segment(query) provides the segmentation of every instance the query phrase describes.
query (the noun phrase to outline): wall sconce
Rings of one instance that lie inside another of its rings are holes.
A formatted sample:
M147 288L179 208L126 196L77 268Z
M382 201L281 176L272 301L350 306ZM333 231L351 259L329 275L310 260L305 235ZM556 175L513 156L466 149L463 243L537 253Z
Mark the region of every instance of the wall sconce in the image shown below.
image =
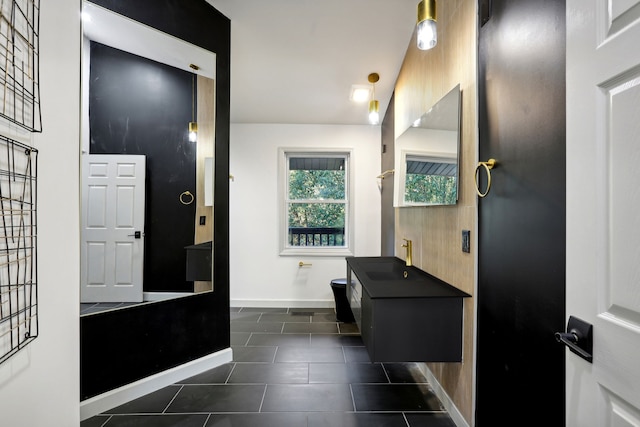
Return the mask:
M372 73L368 75L368 80L372 85L373 89L372 90L372 98L369 103L369 123L373 125L377 125L380 119L379 114L379 101L375 99L375 83L379 81L379 75L376 73Z
M197 123L195 117L195 102L196 98L195 89L195 82L196 74L195 71L192 75L192 121L188 125L188 137L190 142L197 142L197 134L198 128ZM190 68L196 71L200 68L194 64L189 64Z
M418 3L417 10L417 47L421 50L428 50L434 47L437 43L436 12L436 0L422 0Z

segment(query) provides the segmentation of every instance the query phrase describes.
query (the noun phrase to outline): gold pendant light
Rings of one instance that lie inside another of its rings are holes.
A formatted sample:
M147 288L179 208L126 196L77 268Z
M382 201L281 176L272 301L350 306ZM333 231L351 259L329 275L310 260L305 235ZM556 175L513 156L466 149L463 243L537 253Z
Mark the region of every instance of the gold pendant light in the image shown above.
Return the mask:
M368 75L368 81L372 84L373 88L372 93L372 98L369 103L369 123L373 125L378 125L380 120L379 113L379 101L375 99L375 83L379 81L379 77L378 73L372 73Z
M200 67L194 64L189 64L190 68L194 70L194 72L192 75L192 121L188 125L188 137L190 142L197 142L197 134L198 128L197 123L195 117L195 105L196 99L195 86L196 72Z
M422 0L418 3L417 10L417 47L421 50L428 50L436 46L437 42L436 13L436 0Z

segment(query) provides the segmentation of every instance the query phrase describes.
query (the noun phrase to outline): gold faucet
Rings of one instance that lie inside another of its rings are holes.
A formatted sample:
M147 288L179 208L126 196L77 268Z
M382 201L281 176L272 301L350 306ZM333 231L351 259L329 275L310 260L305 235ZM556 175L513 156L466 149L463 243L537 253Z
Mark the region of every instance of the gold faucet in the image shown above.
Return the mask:
M406 243L401 246L405 248L406 248L406 257L405 262L406 260L406 266L412 266L412 241L407 239L403 239Z

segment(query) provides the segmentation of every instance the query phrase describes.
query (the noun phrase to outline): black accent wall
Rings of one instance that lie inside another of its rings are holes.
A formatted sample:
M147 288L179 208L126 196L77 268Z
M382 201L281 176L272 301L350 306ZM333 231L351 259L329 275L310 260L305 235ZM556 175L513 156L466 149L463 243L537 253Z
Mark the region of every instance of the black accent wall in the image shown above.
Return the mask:
M214 207L214 292L199 294L183 298L144 305L84 317L80 319L81 400L84 400L140 379L229 347L230 343L229 322L229 129L230 59L230 20L203 0L95 0L94 3L208 50L216 53L216 121Z
M477 320L477 362L476 427L486 427L498 425L537 426L565 426L565 349L554 340L554 332L565 329L565 159L565 2L561 0L492 0L481 2L483 24L479 33L479 157L482 162L494 157L499 164L491 171L492 185L489 194L479 201Z
M130 154L146 156L146 199L144 240L145 248L143 281L145 292L193 292L193 281L186 281L186 255L184 247L194 244L195 216L195 204L186 205L180 202L179 195L186 190L196 194L196 145L188 140L187 123L192 120L192 73L144 58L91 41L89 92L90 154Z

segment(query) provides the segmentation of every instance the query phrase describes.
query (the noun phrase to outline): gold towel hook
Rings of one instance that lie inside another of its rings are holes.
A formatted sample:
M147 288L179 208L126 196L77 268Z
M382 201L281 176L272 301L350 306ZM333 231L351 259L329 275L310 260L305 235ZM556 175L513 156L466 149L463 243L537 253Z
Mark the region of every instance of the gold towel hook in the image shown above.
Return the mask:
M475 174L474 176L476 191L479 197L483 198L489 193L491 186L491 170L495 167L497 163L495 159L492 158L485 162L479 162L475 170ZM483 193L479 190L478 179L479 171L482 166L486 170L487 178L487 187L485 192Z
M387 170L383 172L382 173L382 174L377 176L377 178L382 179L383 179L389 174L393 174L394 172L394 170L392 168L391 170Z
M195 199L194 195L187 190L187 191L184 192L180 194L179 198L181 203L185 205L189 205L193 203ZM185 200L185 195L188 199Z

